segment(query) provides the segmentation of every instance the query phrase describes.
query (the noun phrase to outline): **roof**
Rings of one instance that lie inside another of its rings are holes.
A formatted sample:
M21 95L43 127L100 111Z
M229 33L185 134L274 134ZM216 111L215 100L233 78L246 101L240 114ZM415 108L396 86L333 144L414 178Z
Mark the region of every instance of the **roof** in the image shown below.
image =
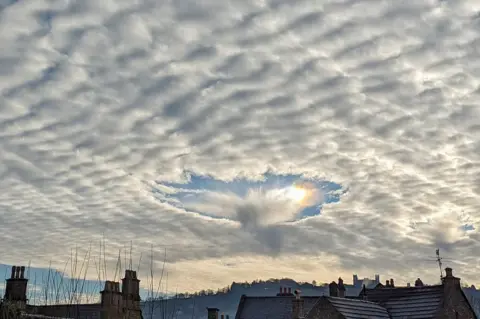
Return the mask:
M377 302L386 308L390 314L392 319L401 319L405 318L418 319L427 319L434 318L436 313L441 306L444 290L443 285L436 285L434 286L412 287L390 288L366 289L366 294L369 301Z
M52 305L36 306L29 305L27 308L27 312L31 314L47 316L48 317L58 317L67 318L71 317L80 318L99 318L101 309L101 304L60 304L56 305Z
M248 296L242 296L235 319L292 319L292 301L296 298L292 296L246 297ZM308 296L304 296L304 313L308 314L313 307L322 300L326 299L347 319L368 319L372 318L379 319L390 319L387 310L383 307L375 303L362 300L333 297Z
M258 297L242 296L236 314L235 319L292 319L292 301L296 298L292 296L278 296ZM321 296L304 296L304 313L308 313L317 302Z
M390 319L388 312L385 308L376 303L355 299L350 299L335 297L324 297L321 299L325 298L347 319L368 319L372 318L379 319Z
M58 317L54 317L41 315L31 314L25 314L21 316L23 317L21 318L27 318L50 319L70 319L72 318Z
M359 296L342 298L325 296L304 296L304 313L309 314L316 304L322 301L328 301L339 312L347 319L365 319L369 318L380 319L434 319L439 309L443 307L444 289L444 285L435 285L433 286L411 287L380 287L373 289L366 289L361 292ZM237 311L235 319L292 319L292 306L293 296L288 296L252 297L242 296ZM365 291L368 302L362 296ZM471 306L467 298L465 298L469 306Z

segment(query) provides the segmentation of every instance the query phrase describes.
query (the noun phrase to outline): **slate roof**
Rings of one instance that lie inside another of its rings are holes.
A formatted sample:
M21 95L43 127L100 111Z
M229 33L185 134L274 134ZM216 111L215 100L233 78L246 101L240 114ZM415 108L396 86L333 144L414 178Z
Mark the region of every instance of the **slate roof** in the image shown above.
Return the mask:
M394 288L382 287L374 289L365 289L367 300L363 300L363 290L359 296L343 298L324 296L304 296L304 313L307 315L318 302L327 300L347 319L434 319L437 312L442 306L444 295L444 285L436 285L432 286L412 287L396 287ZM237 311L235 319L292 319L292 306L293 296L288 296L252 297L242 296Z
M295 297L291 296L278 296L258 297L242 296L236 314L235 319L292 319L292 302ZM304 296L304 313L308 313L317 302L321 296L316 296L312 297L308 296Z
M84 319L99 319L101 311L101 304L75 304L71 305L67 304L61 304L57 305L37 306L28 305L27 312L31 314L41 315L49 317L73 318Z
M341 298L335 297L324 297L347 319L389 319L391 318L385 308L376 303L366 301L362 300Z
M292 302L295 297L289 296L252 297L242 296L235 319L292 319ZM338 298L332 297L304 296L304 313L308 314L313 307L324 297L347 319L390 319L387 310L383 307L375 303L356 299Z
M443 285L437 285L433 286L413 287L390 288L366 289L367 300L378 303L386 308L390 314L392 319L401 319L405 318L414 319L427 319L434 318L436 313L441 305L444 292Z
M23 317L21 318L27 318L44 319L71 319L73 318L58 317L54 317L41 315L33 314L25 314L21 316Z

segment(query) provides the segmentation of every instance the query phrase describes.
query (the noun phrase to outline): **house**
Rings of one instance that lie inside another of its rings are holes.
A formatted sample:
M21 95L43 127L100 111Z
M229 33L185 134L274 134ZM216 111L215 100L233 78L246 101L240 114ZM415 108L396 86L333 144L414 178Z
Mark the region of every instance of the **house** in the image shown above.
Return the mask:
M395 287L392 280L389 286L378 287L373 289L365 289L359 294L362 298L379 304L386 308L390 314L392 319L408 318L459 319L478 319L474 311L460 284L460 278L455 277L451 268L445 268L446 275L442 279L442 283L438 285L426 286L418 278L414 287Z
M338 283L332 282L329 286L329 296L302 297L297 290L295 295L282 290L276 297L252 297L242 296L234 319L367 319L371 318L380 319L478 319L460 285L460 279L453 276L452 268L445 268L446 274L442 279L442 284L425 287L418 279L414 287L396 287L392 278L384 285L379 283L371 288L364 287L358 296L346 296L343 280L339 278ZM208 319L216 319L214 313Z
M140 303L139 286L140 281L137 277L136 271L130 270L125 270L125 276L122 280L122 286L120 290L120 282L106 281L104 287L101 293L101 302L97 304L67 304L49 305L41 306L28 304L27 293L28 280L25 276L25 267L12 266L11 277L7 280L4 298L0 302L0 319L33 318L60 318L83 319L143 319Z

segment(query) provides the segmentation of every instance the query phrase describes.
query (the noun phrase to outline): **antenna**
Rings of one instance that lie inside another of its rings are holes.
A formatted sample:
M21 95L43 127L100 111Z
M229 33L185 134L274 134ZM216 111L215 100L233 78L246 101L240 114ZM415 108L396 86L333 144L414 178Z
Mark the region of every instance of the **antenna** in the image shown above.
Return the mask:
M443 261L449 261L453 262L455 261L450 258L441 257L440 254L440 250L438 247L436 250L436 256L434 257L428 257L425 259L420 259L420 260L428 262L436 262L438 265L440 273L440 278L442 281L443 277L443 270L442 265L443 267ZM418 259L413 259L409 261L418 261Z
M436 260L438 264L440 272L440 277L441 281L443 277L442 264L442 259L444 259L440 257L440 252L438 247L436 250Z
M132 265L132 251L133 241L131 241L130 244L130 251L129 253L130 257L129 255L130 259L129 264L129 269L133 270Z

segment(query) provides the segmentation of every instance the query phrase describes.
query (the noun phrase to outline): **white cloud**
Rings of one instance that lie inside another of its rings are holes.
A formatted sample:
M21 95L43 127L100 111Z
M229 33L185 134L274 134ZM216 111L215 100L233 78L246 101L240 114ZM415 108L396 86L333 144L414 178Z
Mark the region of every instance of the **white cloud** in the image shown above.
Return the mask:
M439 246L453 261L456 274L476 284L480 198L480 129L479 88L478 15L471 1L426 1L404 2L368 1L183 1L83 1L16 1L0 9L0 39L3 45L0 55L0 221L2 262L47 266L50 260L60 268L74 246L88 247L91 241L98 243L104 232L113 265L119 249L133 240L139 253L152 243L160 257L167 247L172 275L180 291L192 286L181 279L189 271L209 272L208 260L245 258L257 262L272 272L268 277L294 272L300 278L318 278L320 272L291 265L277 266L271 255L290 260L324 253L337 263L333 268L316 263L335 279L339 273L378 272L410 280L419 276L436 280L436 265L421 262ZM167 195L179 190L159 186L165 182L184 182L186 171L227 181L239 176L257 179L265 172L303 174L340 183L347 192L338 203L324 205L322 215L295 223L285 223L296 211L281 201L269 201L253 193L245 198L209 194L204 208L218 215L229 214L234 220L210 218L179 209ZM209 287L235 279L228 268L216 267L215 281L198 275L196 287ZM257 263L244 263L241 277L267 276ZM463 231L466 217L475 230ZM151 193L156 181L159 193ZM420 265L410 277L409 270Z

